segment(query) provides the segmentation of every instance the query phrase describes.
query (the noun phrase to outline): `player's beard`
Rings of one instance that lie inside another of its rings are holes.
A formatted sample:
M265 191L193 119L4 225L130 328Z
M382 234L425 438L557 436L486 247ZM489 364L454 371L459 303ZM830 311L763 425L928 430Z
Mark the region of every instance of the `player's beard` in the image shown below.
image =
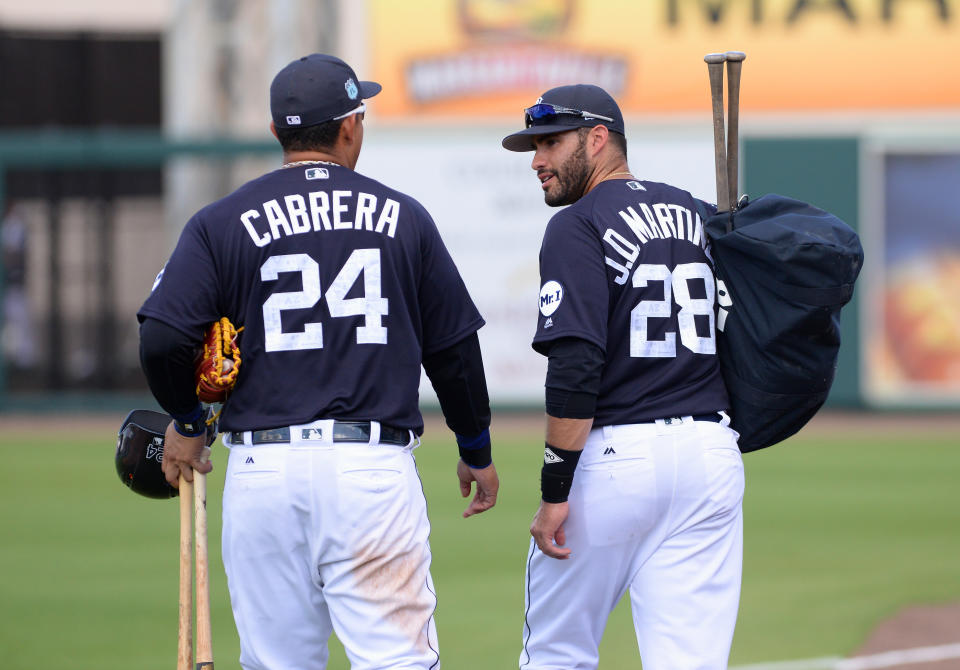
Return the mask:
M580 132L578 146L574 151L559 167L554 178L556 183L556 190L549 190L544 193L545 203L549 206L562 206L574 203L583 196L588 182L590 170L587 159L586 150L586 135Z

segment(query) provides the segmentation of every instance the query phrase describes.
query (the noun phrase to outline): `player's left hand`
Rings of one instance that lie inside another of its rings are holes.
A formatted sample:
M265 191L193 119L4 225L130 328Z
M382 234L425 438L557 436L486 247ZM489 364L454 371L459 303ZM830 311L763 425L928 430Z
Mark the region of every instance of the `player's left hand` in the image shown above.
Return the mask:
M486 511L495 505L499 486L499 478L495 467L492 463L484 468L472 468L461 459L457 466L457 475L460 482L460 489L462 497L469 497L471 490L471 482L476 482L476 493L473 499L463 513L464 518Z
M569 513L569 506L567 502L557 503L547 503L542 501L535 515L530 528L530 532L541 551L548 556L562 560L568 559L571 555L571 549L563 547L566 542L565 531L563 525Z

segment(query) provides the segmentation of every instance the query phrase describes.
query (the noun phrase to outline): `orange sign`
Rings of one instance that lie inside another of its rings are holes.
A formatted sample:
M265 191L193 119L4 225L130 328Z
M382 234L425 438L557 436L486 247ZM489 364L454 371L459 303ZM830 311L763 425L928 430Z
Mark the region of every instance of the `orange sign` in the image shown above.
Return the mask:
M376 113L382 116L446 115L515 118L547 88L565 83L596 83L615 95L625 112L672 113L710 109L705 53L733 50L746 51L740 106L757 111L960 109L960 67L956 63L956 50L960 43L960 0L404 0L369 0L371 77L385 86L377 100Z

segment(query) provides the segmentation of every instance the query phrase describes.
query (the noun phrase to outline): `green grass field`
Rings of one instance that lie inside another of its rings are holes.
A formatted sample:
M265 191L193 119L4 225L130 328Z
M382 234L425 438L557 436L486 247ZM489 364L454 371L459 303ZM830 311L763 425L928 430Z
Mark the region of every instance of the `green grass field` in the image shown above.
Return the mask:
M960 600L960 435L912 421L913 429L889 431L889 420L872 429L829 431L811 428L778 447L746 456L744 589L731 664L846 654L858 645L876 623L906 605ZM178 539L177 501L148 501L122 486L112 466L116 428L49 431L41 418L29 433L0 421L0 503L3 537L0 552L0 665L7 670L34 668L171 670L176 658ZM523 602L522 585L530 519L538 501L537 480L542 441L535 430L513 433L498 429L494 421L495 456L503 487L496 509L465 521L454 472L456 451L445 429L432 428L417 455L432 518L433 573L440 599L437 617L443 666L455 670L515 668L520 649ZM238 668L239 645L233 624L219 552L220 498L226 451L218 442L213 453L215 468L209 479L211 587L215 657L218 668ZM628 609L621 604L611 617L601 651L601 669L640 667ZM349 668L342 651L333 640L331 670Z

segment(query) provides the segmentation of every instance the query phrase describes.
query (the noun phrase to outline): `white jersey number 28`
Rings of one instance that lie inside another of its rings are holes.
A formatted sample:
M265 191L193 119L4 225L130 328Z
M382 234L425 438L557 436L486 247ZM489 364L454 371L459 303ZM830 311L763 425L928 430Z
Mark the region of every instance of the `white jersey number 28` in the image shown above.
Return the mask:
M652 318L671 318L674 301L680 308L677 319L677 327L682 345L693 352L701 354L716 354L714 327L714 309L715 281L710 267L704 263L678 264L672 273L666 265L641 264L633 273L632 285L636 288L646 288L650 282L661 282L663 287L663 298L658 300L642 300L631 310L630 343L630 357L651 357L664 358L675 357L677 352L676 331L667 331L661 340L649 340L648 320ZM698 335L695 320L697 315L709 317L709 334L705 337ZM691 298L689 282L692 280L701 282L706 292L706 298Z
M388 314L388 299L381 297L381 265L379 249L355 249L338 273L324 295L322 290L318 263L307 254L295 254L272 256L260 267L261 281L276 281L281 273L299 272L302 280L302 290L293 292L276 292L263 303L263 314L266 352L323 348L323 325L318 322L307 322L302 332L284 332L282 328L281 311L311 308L325 296L330 314L334 317L364 316L363 324L356 328L356 340L358 344L387 344L387 328L382 325L382 317ZM346 294L363 274L363 296L347 299Z

